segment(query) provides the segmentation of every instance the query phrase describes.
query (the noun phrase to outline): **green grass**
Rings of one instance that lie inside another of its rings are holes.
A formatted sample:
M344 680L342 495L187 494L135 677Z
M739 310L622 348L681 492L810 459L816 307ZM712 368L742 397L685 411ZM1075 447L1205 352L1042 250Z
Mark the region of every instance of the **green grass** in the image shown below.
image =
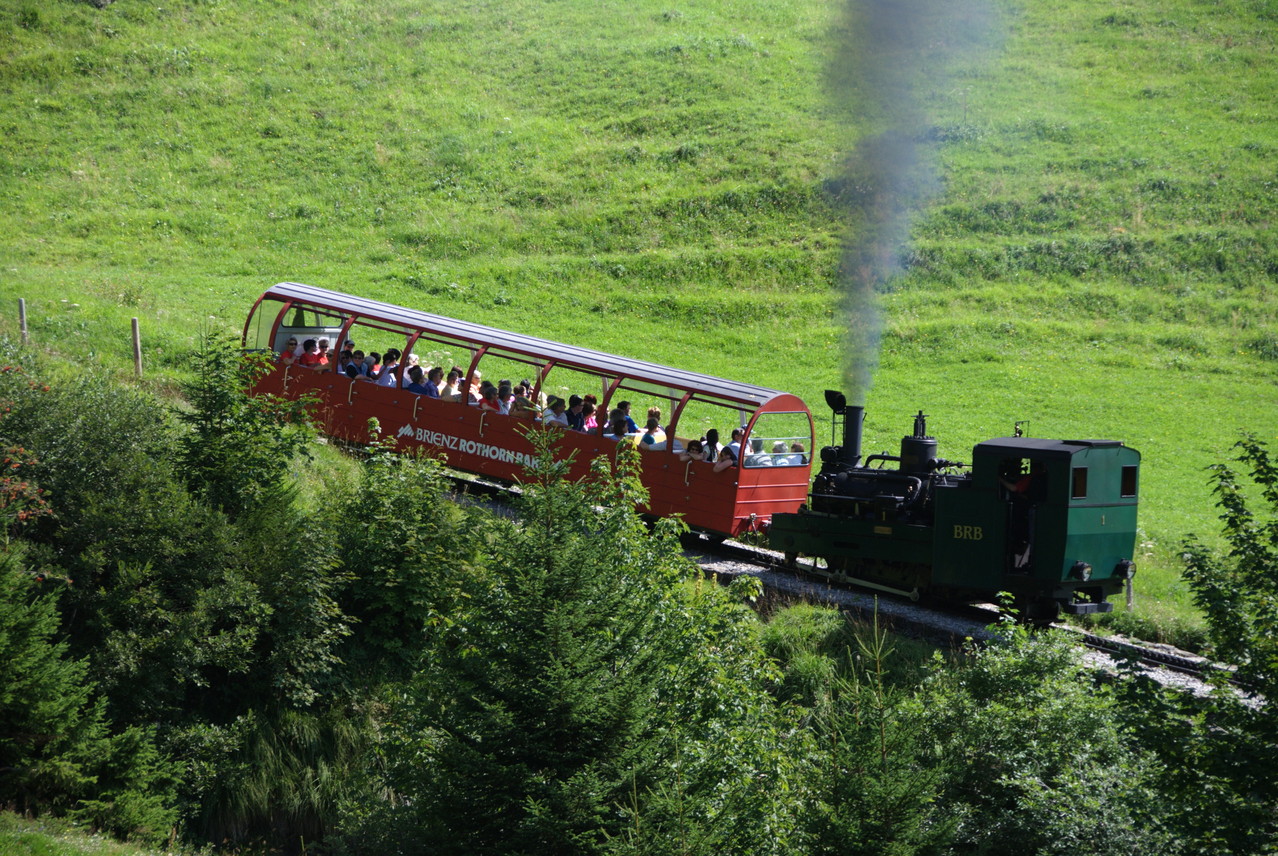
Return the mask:
M16 297L26 297L34 341L95 371L130 374L129 317L141 320L148 382L168 393L202 329L240 325L249 304L268 285L287 278L791 390L820 407L822 389L841 385L845 327L837 269L846 219L846 152L869 127L847 122L849 104L875 103L862 89L830 97L827 70L845 12L832 0L666 3L466 2L433 7L401 0L294 5L218 0L110 4L15 2L0 10L0 229L0 332L14 334ZM1224 458L1241 429L1273 440L1278 409L1278 242L1273 221L1278 147L1271 93L1278 88L1272 3L1127 0L1106 6L1006 1L988 18L987 49L920 63L916 94L939 191L913 215L898 274L882 287L882 351L868 400L867 445L891 449L921 407L950 459L1025 418L1033 436L1104 436L1125 440L1145 455L1138 609L1172 623L1197 621L1178 577L1177 546L1184 534L1216 532L1203 466Z
M0 856L146 856L167 851L144 848L87 832L59 819L51 818L27 819L8 812L0 812Z

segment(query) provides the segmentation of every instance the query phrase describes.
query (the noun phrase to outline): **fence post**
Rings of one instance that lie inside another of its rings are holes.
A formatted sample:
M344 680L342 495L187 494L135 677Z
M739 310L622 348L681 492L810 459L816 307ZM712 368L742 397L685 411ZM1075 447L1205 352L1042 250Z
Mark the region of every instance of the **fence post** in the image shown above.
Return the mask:
M1132 611L1134 604L1134 587L1132 578L1128 577L1125 581L1126 606L1128 611Z
M28 344L29 340L25 299L20 297L18 300L19 308L19 314L21 338L21 344L24 346Z
M136 317L132 317L132 335L133 353L135 369L135 374L138 379L142 379L142 357L140 337L139 319Z

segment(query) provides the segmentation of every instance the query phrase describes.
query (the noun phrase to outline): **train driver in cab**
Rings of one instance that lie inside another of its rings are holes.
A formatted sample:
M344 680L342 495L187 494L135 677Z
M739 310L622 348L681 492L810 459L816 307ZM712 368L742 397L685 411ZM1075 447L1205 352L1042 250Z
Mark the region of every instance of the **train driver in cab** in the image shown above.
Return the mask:
M1035 460L1030 462L1029 472L1018 474L1014 470L1011 477L1000 477L999 480L1014 501L1020 501L1035 505L1040 503L1046 498L1047 490L1046 468L1043 462Z

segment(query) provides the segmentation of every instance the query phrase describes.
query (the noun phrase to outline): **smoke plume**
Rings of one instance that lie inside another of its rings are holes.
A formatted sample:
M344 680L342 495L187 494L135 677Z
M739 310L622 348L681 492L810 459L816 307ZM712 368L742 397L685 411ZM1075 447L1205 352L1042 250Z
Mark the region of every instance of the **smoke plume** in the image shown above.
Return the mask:
M986 0L846 0L837 51L828 74L833 104L855 142L850 148L842 177L830 183L834 197L848 214L848 235L841 260L840 275L844 292L843 307L847 319L845 381L849 402L863 405L878 362L882 325L878 296L901 267L912 218L935 192L938 184L928 145L937 135L922 106L925 95L941 103L950 92L949 77L956 66L994 43L994 15Z

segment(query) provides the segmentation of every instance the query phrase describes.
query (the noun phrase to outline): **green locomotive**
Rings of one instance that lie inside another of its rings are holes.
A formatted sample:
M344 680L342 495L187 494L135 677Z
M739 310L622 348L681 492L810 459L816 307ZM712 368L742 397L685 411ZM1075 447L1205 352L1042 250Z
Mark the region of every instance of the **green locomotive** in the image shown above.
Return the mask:
M937 458L937 440L927 435L925 414L916 415L913 434L901 440L900 455L860 455L864 408L847 405L842 393L828 391L825 398L843 425L843 444L822 449L822 463L807 503L797 512L773 515L768 542L793 564L800 555L825 559L826 567L812 570L844 582L907 595L968 602L991 599L999 592L1010 592L1026 618L1043 623L1061 612L1080 614L1111 611L1107 597L1122 590L1135 571L1134 560L1140 453L1114 440L1049 440L1015 436L988 440L974 446L971 466Z

